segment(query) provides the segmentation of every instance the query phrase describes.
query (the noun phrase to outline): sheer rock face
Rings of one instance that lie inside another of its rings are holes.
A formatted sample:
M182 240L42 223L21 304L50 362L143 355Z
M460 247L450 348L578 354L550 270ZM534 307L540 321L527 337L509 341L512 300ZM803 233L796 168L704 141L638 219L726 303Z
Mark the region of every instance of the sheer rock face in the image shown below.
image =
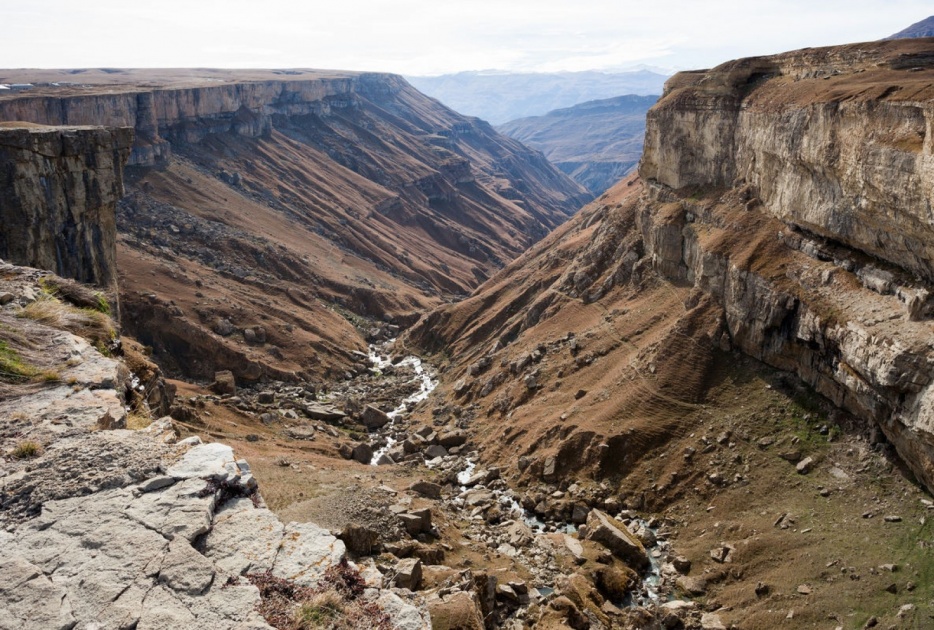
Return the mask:
M0 125L0 226L0 258L53 271L63 276L113 289L116 281L116 204L123 193L123 166L129 155L133 137L132 129L108 129L96 127L56 127Z
M365 339L340 312L404 326L416 321L418 312L470 291L563 221L591 196L538 153L497 132L485 121L460 115L414 89L402 77L386 74L309 70L4 70L0 82L33 83L33 88L0 95L0 121L22 120L42 124L99 124L131 127L136 134L127 168L127 196L118 203L118 250L123 326L153 351L168 372L204 379L221 370L231 369L239 381L320 379L348 371L348 351L365 349Z
M530 418L516 444L556 449L554 473L565 477L590 466L615 471L597 447L582 451L581 444L606 445L608 454L629 442L615 419L638 413L648 397L621 381L595 381L584 390L604 386L613 394L565 437L534 418L551 417L560 425L560 404L509 398L512 377L506 369L473 379L467 369L483 355L494 367L548 342L549 357L568 348L577 363L565 367L563 379L571 385L572 371L600 358L596 351L604 333L579 335L588 317L644 308L643 300L656 300L657 327L696 339L689 347L674 341L649 355L657 380L684 389L687 402L702 395L686 384L701 379L710 360L703 348L738 349L776 368L791 372L839 407L865 421L867 431L877 424L924 485L934 489L934 349L931 344L934 259L931 208L934 177L930 128L934 105L934 75L929 42L907 41L846 46L731 62L710 71L675 75L648 119L646 146L639 177L623 181L461 303L436 310L415 327L409 337L430 351L446 346L452 356L464 355L445 375L450 382L465 381L453 397L470 402L496 401L515 418ZM527 461L526 474L539 475L548 452ZM630 327L619 316L618 335L642 334L649 324ZM554 331L576 331L580 337L556 343ZM535 368L515 363L515 374ZM626 396L641 400L625 407ZM640 356L623 357L637 366Z
M934 278L934 145L930 136L934 112L934 75L930 42L883 42L790 53L731 62L707 72L676 75L667 86L665 95L649 115L645 154L640 168L651 202L643 214L643 232L658 267L671 277L689 281L713 296L724 307L726 324L733 343L757 358L793 372L845 410L876 421L925 485L934 488L934 359L929 342L930 295ZM748 217L732 215L741 242L761 211L777 219L774 239L763 238L754 254L742 254L748 243L715 243L708 231L726 216L705 208L688 208L691 196L734 187L734 205L745 203ZM801 266L775 246L778 241L812 259ZM658 204L679 202L682 209L659 221ZM833 280L847 275L860 288L842 288ZM775 253L771 266L762 260ZM786 269L776 266L784 257Z
M639 170L643 178L676 189L688 187L728 187L738 180L751 184L768 212L783 221L887 261L928 280L934 280L934 225L931 220L934 189L931 128L934 112L930 42L893 41L787 53L777 56L734 61L703 73L681 73L668 82L665 96L649 113L644 157Z

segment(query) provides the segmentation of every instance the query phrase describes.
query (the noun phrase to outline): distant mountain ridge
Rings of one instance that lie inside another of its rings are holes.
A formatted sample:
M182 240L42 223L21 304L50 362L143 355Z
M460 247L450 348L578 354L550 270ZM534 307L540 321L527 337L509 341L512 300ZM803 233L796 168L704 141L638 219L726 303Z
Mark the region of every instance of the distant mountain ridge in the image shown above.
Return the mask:
M888 37L887 39L896 39L915 38L934 37L934 16L931 16L914 24L903 30Z
M637 164L641 155L645 128L646 113L657 100L658 96L623 95L612 98L585 102L572 107L555 110L541 116L522 118L497 126L497 130L543 153L553 164L597 196L631 171Z
M408 76L407 80L420 91L441 101L446 105L463 114L479 117L495 125L525 117L542 115L554 110L589 101L614 97L624 94L646 95L661 94L667 76L646 69L628 72L608 73L594 71L559 73L514 73L466 72L429 77Z

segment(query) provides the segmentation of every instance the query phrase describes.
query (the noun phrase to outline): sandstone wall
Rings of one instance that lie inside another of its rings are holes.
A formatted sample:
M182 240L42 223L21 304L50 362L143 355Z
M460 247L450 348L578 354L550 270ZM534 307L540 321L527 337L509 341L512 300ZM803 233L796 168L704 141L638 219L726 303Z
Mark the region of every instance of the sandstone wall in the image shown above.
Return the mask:
M116 284L116 240L115 205L123 193L123 166L129 155L133 137L132 129L122 128L17 126L0 128L0 258L53 271L59 275L109 288Z
M134 128L136 137L128 164L150 166L163 163L170 157L170 141L195 142L212 133L232 132L254 138L271 131L273 115L291 116L328 113L330 109L353 106L355 94L389 93L401 89L406 83L400 76L380 74L357 74L301 80L244 81L192 87L136 88L121 86L116 93L81 94L66 96L28 96L0 101L0 121L25 121L49 125L97 125Z
M694 284L723 307L725 343L798 376L843 409L877 424L926 487L934 488L934 357L930 340L930 297L934 291L934 144L930 135L934 114L934 66L922 47L888 42L810 51L731 62L708 72L685 73L671 78L662 99L650 113L640 174L649 184L639 226L655 268L670 278Z
M738 180L753 184L767 211L783 221L887 261L928 280L934 280L934 147L931 136L934 108L931 80L934 70L917 45L907 47L892 42L790 53L778 56L730 62L708 72L679 74L668 83L666 94L648 116L645 151L640 170L642 177L675 189L690 187L728 187Z

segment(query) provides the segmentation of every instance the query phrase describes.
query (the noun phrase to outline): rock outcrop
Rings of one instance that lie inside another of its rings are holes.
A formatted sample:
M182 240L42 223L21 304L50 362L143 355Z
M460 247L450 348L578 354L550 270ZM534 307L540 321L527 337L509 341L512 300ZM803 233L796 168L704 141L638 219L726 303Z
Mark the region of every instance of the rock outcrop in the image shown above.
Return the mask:
M123 168L131 149L133 138L132 129L91 127L56 127L0 122L0 258L53 271L59 275L111 289L116 288L116 205L123 193Z
M623 182L462 303L436 311L424 319L412 336L426 349L448 348L459 368L447 372L450 383L465 378L452 396L464 401L490 400L488 414L509 413L514 425L527 402L531 419L538 403L516 381L537 370L537 382L547 381L540 357L569 352L574 361L549 378L565 377L624 349L615 335L590 349L586 338L545 333L597 325L591 303L603 309L603 324L639 337L653 330L657 343L627 359L631 368L615 368L625 379L611 380L612 370L593 386L618 391L566 429L544 423L521 425L531 433L518 438L537 458L526 460L526 474L560 476L591 465L607 474L629 470L646 444L662 440L658 427L674 398L689 404L701 399L706 370L717 350L738 349L774 367L793 373L839 407L863 420L866 431L877 425L923 484L934 489L934 433L930 429L934 382L934 355L930 343L931 296L934 291L934 231L930 219L934 193L930 128L934 107L930 44L922 40L902 40L811 50L731 62L709 71L682 73L670 79L664 96L649 114L640 178ZM504 367L474 378L467 366L480 360ZM576 408L561 414L554 402L541 411L561 426ZM647 434L641 437L617 431L620 416ZM654 305L655 318L640 320L646 302ZM544 444L557 447L553 453L540 453Z
M42 272L3 264L0 294L11 296L0 309L0 354L4 368L0 376L0 581L0 629L92 628L190 628L269 629L262 614L263 594L257 584L272 578L291 588L324 588L336 566L357 576L357 569L346 565L344 542L312 523L282 523L264 505L248 462L236 458L231 447L193 437L178 442L171 418L163 418L140 430L128 430L125 403L135 382L122 360L105 357L81 338L55 326L65 318L32 320ZM359 596L369 611L393 626L421 630L431 628L427 609L408 594L382 588L382 574L364 569Z
M792 371L839 406L863 418L877 422L918 477L934 489L934 434L930 431L934 393L934 355L929 344L930 295L934 287L934 226L931 221L934 198L934 146L929 132L934 115L930 43L893 41L796 52L728 63L705 73L682 73L671 80L661 101L649 113L641 176L649 185L642 223L648 254L666 275L691 282L722 305L729 339L745 352L768 363ZM730 231L757 234L756 246L722 243ZM733 188L733 195L703 204L692 203L691 196ZM726 200L745 207L746 217L722 209ZM680 204L680 210L658 213L665 204ZM731 217L733 230L722 230L726 217ZM762 223L761 213L781 223Z

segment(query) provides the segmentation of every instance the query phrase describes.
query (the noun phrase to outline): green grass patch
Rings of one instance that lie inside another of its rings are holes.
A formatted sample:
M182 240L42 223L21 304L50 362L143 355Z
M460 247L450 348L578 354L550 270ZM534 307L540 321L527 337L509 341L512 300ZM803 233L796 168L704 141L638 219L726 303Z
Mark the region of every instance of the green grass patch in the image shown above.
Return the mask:
M41 371L36 367L24 362L17 352L11 348L5 341L0 340L0 376L15 378L20 378L29 379L40 375Z

